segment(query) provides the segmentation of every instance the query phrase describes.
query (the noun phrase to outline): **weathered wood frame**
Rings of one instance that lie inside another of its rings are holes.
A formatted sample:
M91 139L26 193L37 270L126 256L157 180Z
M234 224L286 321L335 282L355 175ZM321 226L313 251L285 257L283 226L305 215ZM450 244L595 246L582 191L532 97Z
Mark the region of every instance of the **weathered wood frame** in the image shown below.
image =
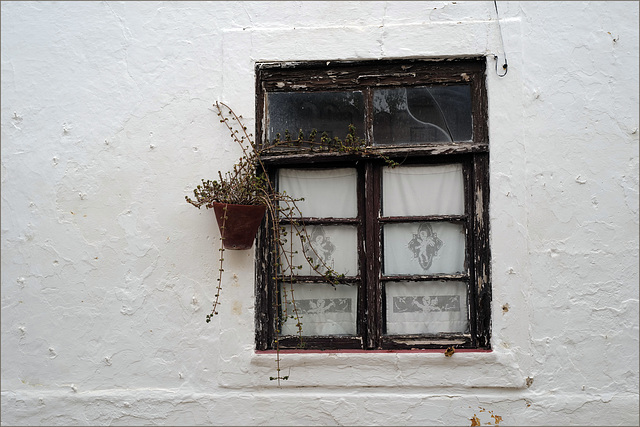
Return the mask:
M326 350L353 349L436 349L450 347L476 349L490 349L491 326L491 281L489 235L489 153L485 58L457 58L452 59L430 59L277 63L260 63L256 65L256 141L263 142L266 119L265 97L268 92L293 91L359 90L365 94L365 137L368 142L373 139L372 89L382 87L467 83L472 88L472 142L427 144L418 146L368 147L366 154L347 154L332 152L273 152L262 159L274 177L278 167L355 167L358 171L358 219L329 219L307 218L305 224L352 224L358 227L359 275L349 279L359 285L357 321L357 336L304 337L305 349ZM455 275L401 276L401 280L460 280L468 283L469 333L404 336L384 336L383 283L395 278L381 275L381 232L383 223L408 221L450 221L463 223L466 231L466 274ZM458 216L433 216L402 218L380 217L380 175L383 162L381 155L408 163L462 163L465 187L465 214ZM275 260L270 224L266 223L259 233L256 246L256 350L274 349L276 293L273 284ZM280 349L299 348L299 337L280 337ZM298 276L297 282L317 282L319 278ZM373 253L379 256L364 256Z

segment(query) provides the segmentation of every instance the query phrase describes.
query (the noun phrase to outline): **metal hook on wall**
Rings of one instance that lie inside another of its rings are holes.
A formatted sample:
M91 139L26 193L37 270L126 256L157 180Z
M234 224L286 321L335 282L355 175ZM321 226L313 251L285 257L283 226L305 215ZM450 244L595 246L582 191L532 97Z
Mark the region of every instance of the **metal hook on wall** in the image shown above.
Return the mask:
M498 71L498 59L499 59L497 55L494 55L494 58L496 62L496 73L499 77L503 77L507 74L508 70L508 65L506 57L506 55L502 67L504 69L504 73L502 74L501 75Z
M504 61L502 65L502 68L504 71L503 75L498 72L498 55L493 55L496 62L496 74L500 77L505 77L508 71L508 65L506 53L504 46L504 42L500 23L500 19L497 6L497 2L498 1L494 0L494 5L496 12L497 19L499 30L500 38L502 49L504 56Z

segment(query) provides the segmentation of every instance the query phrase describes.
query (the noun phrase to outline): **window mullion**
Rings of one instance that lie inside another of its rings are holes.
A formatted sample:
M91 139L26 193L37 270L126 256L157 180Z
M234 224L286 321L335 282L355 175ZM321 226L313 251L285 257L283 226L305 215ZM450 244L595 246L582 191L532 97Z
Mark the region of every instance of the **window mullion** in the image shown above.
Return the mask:
M366 269L363 275L365 282L367 300L366 305L367 309L366 324L366 340L365 344L368 349L380 348L382 331L382 297L380 275L381 262L380 249L380 225L379 221L381 197L380 192L380 168L368 162L365 166L365 214L364 219L365 239Z
M363 91L365 106L365 115L364 119L365 127L365 141L368 146L372 146L373 144L373 91L371 87L367 87Z

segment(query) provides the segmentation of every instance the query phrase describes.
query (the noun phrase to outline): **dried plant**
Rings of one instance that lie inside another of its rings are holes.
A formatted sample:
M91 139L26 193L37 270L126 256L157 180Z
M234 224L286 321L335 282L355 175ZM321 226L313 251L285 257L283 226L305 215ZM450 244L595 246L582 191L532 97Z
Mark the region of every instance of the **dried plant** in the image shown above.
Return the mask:
M260 149L255 143L242 120L229 106L221 102L215 102L215 107L221 123L225 124L233 140L238 143L242 150L242 155L230 171L225 173L218 172L218 180L205 180L193 190L194 198L185 197L186 201L196 207L213 208L213 203L256 205L266 205L274 253L272 258L278 261L274 268L275 272L288 272L283 276L277 273L273 277L275 289L276 311L274 344L276 352L276 365L277 375L270 380L287 380L289 375L281 376L279 338L282 324L287 321L294 321L299 339L299 347L304 347L302 320L297 307L294 294L295 272L303 267L294 263L293 238L299 238L302 244L311 240L304 223L299 219L302 215L297 205L301 199L296 199L286 194L277 192L267 173L260 157L267 151L277 149L304 151L329 151L345 153L369 155L363 140L356 136L355 127L351 125L344 140L337 138L330 139L324 132L316 142L317 131L313 130L306 139L301 130L295 140L287 130L283 140L279 133L272 143ZM336 272L322 261L313 262L323 257L317 256L306 258L311 268L332 285L342 283L343 275ZM224 247L221 243L216 292L211 313L206 316L207 323L217 313L224 269ZM282 218L287 220L293 236L289 236L287 228L280 225ZM227 212L225 208L221 230L226 227ZM383 156L377 155L395 167L395 162Z

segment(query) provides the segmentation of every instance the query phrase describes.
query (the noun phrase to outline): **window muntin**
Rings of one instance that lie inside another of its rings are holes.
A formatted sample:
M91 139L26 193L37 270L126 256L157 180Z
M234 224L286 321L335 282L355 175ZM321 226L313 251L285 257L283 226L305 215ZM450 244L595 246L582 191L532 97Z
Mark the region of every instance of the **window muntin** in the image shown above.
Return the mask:
M432 143L472 141L472 133L471 91L469 85L431 85L431 86L379 88L372 91L373 119L373 145L404 145ZM272 142L278 135L284 140L287 130L294 140L301 130L307 137L314 128L319 138L324 132L330 138L337 137L344 138L349 125L354 124L357 136L364 139L365 123L365 99L362 91L323 91L321 92L272 92L267 95L267 139Z
M358 271L346 281L357 307L342 305L355 319L355 331L321 326L320 314L325 315L335 289L309 272L300 272L297 285L309 292L307 312L302 319L306 349L444 348L449 345L467 348L489 348L490 289L488 231L488 153L483 60L463 60L454 64L413 61L390 62L380 61L360 66L345 65L337 71L313 64L297 69L258 67L257 118L266 126L257 128L259 139L267 146L274 94L283 93L281 101L293 94L317 94L325 92L362 92L364 105L364 137L372 153L378 147L384 155L402 163L399 169L387 167L379 158L343 155L275 152L272 158L264 158L276 175L287 169L321 168L327 177L334 171L351 169L357 173L356 184L350 183L350 196L334 197L357 206L357 215L335 214L319 201L316 214L306 209L301 219L311 227L319 225L325 228L348 224L357 230ZM383 138L374 100L403 91L425 96L425 88L429 89L427 96L438 99L439 115L428 117L429 105L425 102L412 109L446 131L448 138ZM259 327L256 332L257 349L271 348L274 336L274 295L268 284L268 273L258 274L257 297ZM409 266L407 236L415 234L447 240L431 258L419 249L430 246L414 242L416 257ZM298 347L297 328L282 327L280 348ZM456 96L457 110L432 94L446 88ZM264 238L258 249L260 266L269 259ZM447 126L437 125L443 117L450 117ZM465 108L460 108L460 98L469 100ZM344 185L332 188L342 192ZM294 139L298 133L290 129Z
M300 210L294 215L301 222L305 223L306 233L304 241L298 237L299 228L284 221L281 225L286 232L286 253L280 254L281 274L283 278L293 273L297 278L294 284L281 280L278 294L280 311L280 337L294 336L300 333L305 337L322 336L338 337L358 335L358 310L361 285L359 278L360 252L358 244L360 223L358 208L358 170L352 167L322 168L284 168L277 169L276 176L277 190L298 199L297 205ZM328 269L351 279L349 284L332 285L324 282L321 274ZM303 324L300 332L297 325L298 319ZM297 310L297 319L293 311Z

